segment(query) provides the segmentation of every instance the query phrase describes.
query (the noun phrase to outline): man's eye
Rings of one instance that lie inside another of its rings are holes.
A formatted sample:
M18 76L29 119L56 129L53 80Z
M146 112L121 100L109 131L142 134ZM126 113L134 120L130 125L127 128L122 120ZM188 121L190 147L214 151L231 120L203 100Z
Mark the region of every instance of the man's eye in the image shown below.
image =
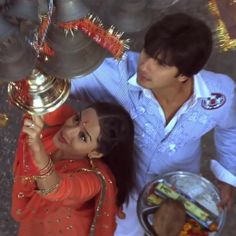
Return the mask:
M160 60L158 60L157 63L161 66L167 66L167 65L164 61Z
M79 136L80 140L84 141L82 142L87 142L87 139L85 133L81 131L80 133L79 131Z

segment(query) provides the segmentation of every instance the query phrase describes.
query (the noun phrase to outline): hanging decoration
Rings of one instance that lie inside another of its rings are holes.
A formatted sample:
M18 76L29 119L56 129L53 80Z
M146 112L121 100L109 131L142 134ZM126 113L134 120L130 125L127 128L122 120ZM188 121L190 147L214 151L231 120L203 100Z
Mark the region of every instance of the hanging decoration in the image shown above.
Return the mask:
M146 30L151 23L151 14L150 14L148 9L147 0L121 0L117 1L113 1L111 4L111 7L107 7L104 13L104 19L106 20L107 24L114 25L115 25L118 30L125 32L128 34L131 34L140 32Z
M124 54L125 50L129 49L128 43L129 39L124 40L120 40L123 34L124 33L116 31L114 26L111 26L107 31L103 26L103 25L101 21L98 17L94 17L91 13L87 17L77 20L68 22L64 22L59 24L59 27L63 28L66 34L70 33L69 32L73 35L73 31L80 30L82 31L91 38L102 47L106 49L117 59L121 59L123 54Z
M226 52L230 50L235 50L236 48L236 36L235 38L236 33L232 32L229 31L233 29L233 27L230 28L229 22L230 19L232 23L234 23L234 29L236 26L236 0L227 0L228 4L225 3L225 0L224 2L225 6L227 6L230 11L226 11L226 9L221 8L221 5L219 5L223 3L216 0L209 0L208 6L209 6L210 11L214 17L215 17L217 22L216 33L219 49L225 52ZM235 18L235 22L232 22L234 20ZM227 16L227 20L226 22L226 18Z
M53 56L54 54L54 52L48 45L45 41L45 39L49 26L50 25L53 11L53 1L51 0L49 3L49 8L47 14L43 15L40 16L40 24L38 30L37 34L36 32L35 40L33 43L33 45L39 56L40 53L42 53L47 56Z
M165 9L165 10L170 7L171 7L179 2L179 0L167 0L163 1L163 0L162 1L152 0L148 0L148 7L153 8L151 9L156 9L160 10L161 9Z
M55 109L63 103L69 95L70 85L70 78L74 76L82 76L94 70L101 64L105 57L107 49L117 60L121 60L125 50L129 48L128 44L129 40L121 40L123 33L119 32L112 25L109 29L105 29L100 19L90 14L90 10L86 8L81 0L72 0L68 6L63 0L49 0L45 3L47 6L47 11L39 15L38 12L38 0L18 0L10 5L7 11L8 15L0 14L1 24L5 27L0 37L11 29L14 31L14 27L19 31L19 22L22 24L29 21L39 22L37 28L22 36L22 50L18 46L21 34L18 38L10 32L14 39L10 46L8 51L3 51L2 55L11 59L15 56L18 61L9 67L3 66L0 61L0 74L5 75L6 67L9 71L7 79L2 78L8 81L8 93L11 103L30 114L42 115ZM21 51L26 51L24 60L17 57ZM26 69L21 72L23 61L26 65ZM34 55L34 61L29 55ZM12 24L9 28L7 24ZM12 52L11 56L8 52ZM28 69L31 64L33 65Z
M13 81L9 82L8 87L8 93L10 102L15 105L22 110L30 114L42 115L49 112L54 110L64 103L69 96L70 86L70 81L63 79L58 79L57 77L51 76L36 68L38 67L38 60L35 68L26 76L17 81ZM43 51L45 55L54 55L50 49L45 42L45 37L47 33L49 25L50 25L53 8L53 0L50 0L47 14L41 17L41 23L31 42L30 43L36 53L38 58L39 58L42 51Z

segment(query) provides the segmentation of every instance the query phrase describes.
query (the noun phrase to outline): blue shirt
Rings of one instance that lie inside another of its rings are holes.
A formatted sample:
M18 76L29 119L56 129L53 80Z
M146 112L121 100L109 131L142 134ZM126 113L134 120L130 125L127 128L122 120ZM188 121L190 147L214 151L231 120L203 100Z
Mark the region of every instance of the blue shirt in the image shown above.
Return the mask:
M156 175L171 171L181 170L199 173L201 153L201 137L210 130L214 129L216 152L217 161L213 161L211 166L213 171L217 178L232 185L236 186L236 108L235 82L227 76L203 70L194 76L194 91L193 96L179 109L167 127L163 118L163 112L158 102L153 96L151 91L140 87L136 82L136 77L137 61L140 54L128 51L125 58L119 62L111 58L107 58L100 67L90 74L85 76L72 79L71 94L75 97L79 99L91 102L96 101L107 101L119 103L130 113L135 125L135 139L136 155L138 166L138 179L141 187Z

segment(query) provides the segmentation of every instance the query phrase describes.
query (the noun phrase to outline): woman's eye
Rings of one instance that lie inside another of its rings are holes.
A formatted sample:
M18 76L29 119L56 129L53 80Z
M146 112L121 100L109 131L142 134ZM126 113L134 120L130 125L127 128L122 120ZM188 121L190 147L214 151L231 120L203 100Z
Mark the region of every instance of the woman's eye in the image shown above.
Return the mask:
M86 136L84 132L79 132L79 136L80 140L84 141L82 142L87 142L87 140Z

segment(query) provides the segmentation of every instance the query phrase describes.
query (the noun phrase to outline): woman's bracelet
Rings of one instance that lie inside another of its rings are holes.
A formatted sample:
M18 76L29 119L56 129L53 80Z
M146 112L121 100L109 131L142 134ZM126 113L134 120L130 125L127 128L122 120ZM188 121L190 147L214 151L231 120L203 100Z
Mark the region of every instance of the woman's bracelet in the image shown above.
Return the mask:
M42 195L46 195L52 192L58 188L59 184L59 183L52 185L50 188L46 189L41 189L35 191Z
M51 158L48 158L48 162L47 163L43 168L38 171L41 171L39 172L44 171L44 169L48 168L48 167L51 163Z
M50 173L50 171L54 166L52 161L51 158L49 158L47 163L45 167L39 170L40 174L40 176L42 176L48 173L49 171Z
M47 163L44 168L43 168L39 170L39 175L35 176L33 176L33 178L35 181L45 179L49 176L52 175L52 174L54 171L55 170L54 165L51 159L49 158Z
M51 172L53 172L55 168L54 169L54 165L52 165L47 169L48 170L43 173L40 173L39 177L40 175L40 177L47 176L51 175Z
M37 180L35 181L40 180L46 180L49 175L50 177L53 173L55 169L53 165L52 167L46 174L37 176L34 176L34 180Z

